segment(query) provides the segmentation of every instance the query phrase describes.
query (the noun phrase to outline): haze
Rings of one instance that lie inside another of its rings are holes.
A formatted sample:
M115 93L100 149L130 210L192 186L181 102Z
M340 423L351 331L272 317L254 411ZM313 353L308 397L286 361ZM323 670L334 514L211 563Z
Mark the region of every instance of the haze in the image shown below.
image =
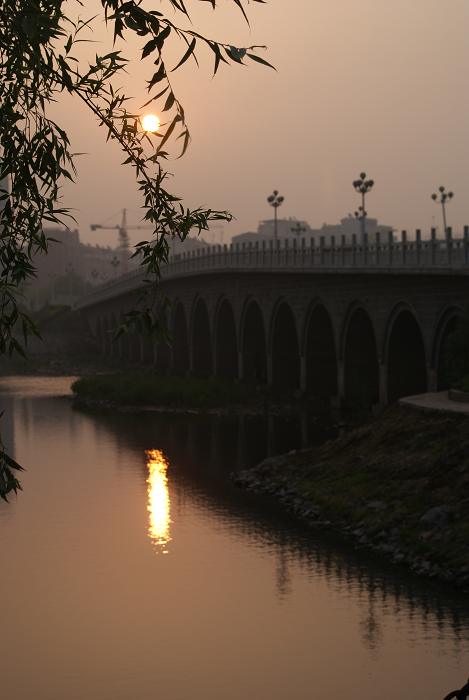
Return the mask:
M237 233L256 229L259 220L271 216L265 198L276 187L286 198L279 215L305 219L313 226L335 222L355 209L358 202L351 183L363 169L377 182L366 206L370 215L399 229L441 227L439 210L429 196L442 183L455 192L447 223L457 230L469 222L464 200L469 187L468 88L469 42L469 4L464 0L392 0L298 0L293 3L271 0L266 5L248 4L250 29L233 3L223 3L215 14L207 3L192 3L194 27L208 35L235 45L268 44L268 51L260 54L276 66L277 72L250 62L247 67L222 67L216 77L211 79L212 57L204 53L199 71L191 61L172 77L179 98L184 105L193 140L185 158L167 164L174 176L171 186L191 206L202 204L231 211L236 219L224 228L224 242ZM104 143L105 134L82 108L65 96L54 111L71 136L73 150L89 154L79 158L79 181L64 188L64 205L74 208L83 241L104 244L116 244L115 231L90 232L89 223L101 223L126 205L133 224L141 218L139 197L131 170L118 166L123 159L116 144ZM137 43L121 47L134 60L126 88L135 98L134 108L146 101L145 80L151 76L152 60L140 61ZM93 37L104 44L88 47L99 52L105 47L105 29L100 23ZM100 2L86 0L82 17L100 12ZM135 230L131 235L134 243L144 236ZM183 50L182 45L174 55L175 61Z

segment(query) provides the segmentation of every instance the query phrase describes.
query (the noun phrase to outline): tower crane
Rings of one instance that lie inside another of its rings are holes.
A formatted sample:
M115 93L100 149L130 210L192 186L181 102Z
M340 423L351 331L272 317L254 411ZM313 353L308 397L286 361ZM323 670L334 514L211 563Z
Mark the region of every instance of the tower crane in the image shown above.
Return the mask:
M94 231L100 229L114 229L118 231L118 250L120 258L121 269L122 273L127 272L130 253L130 244L128 232L129 229L135 230L140 229L151 229L154 227L147 225L127 225L127 211L124 207L122 211L121 223L114 225L92 224L90 226L91 230Z

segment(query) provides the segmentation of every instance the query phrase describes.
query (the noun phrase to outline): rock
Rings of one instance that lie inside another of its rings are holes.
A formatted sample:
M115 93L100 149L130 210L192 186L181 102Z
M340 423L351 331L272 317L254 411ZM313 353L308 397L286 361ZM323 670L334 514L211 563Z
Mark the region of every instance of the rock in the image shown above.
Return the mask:
M374 510L383 510L387 508L387 504L385 502L378 500L374 500L369 502L366 504L366 507Z
M447 527L451 510L448 506L436 506L429 509L420 519L421 524L428 529L437 528L443 528Z

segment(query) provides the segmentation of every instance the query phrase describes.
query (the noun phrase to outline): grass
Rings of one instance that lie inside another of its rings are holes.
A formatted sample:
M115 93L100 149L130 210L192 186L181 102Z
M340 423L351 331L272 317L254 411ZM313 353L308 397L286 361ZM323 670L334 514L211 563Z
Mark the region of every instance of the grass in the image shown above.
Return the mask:
M214 408L222 406L243 404L254 401L261 397L256 387L243 384L220 380L160 376L155 374L126 372L85 377L79 379L73 383L72 389L78 399L90 401L132 406L153 405L175 408Z

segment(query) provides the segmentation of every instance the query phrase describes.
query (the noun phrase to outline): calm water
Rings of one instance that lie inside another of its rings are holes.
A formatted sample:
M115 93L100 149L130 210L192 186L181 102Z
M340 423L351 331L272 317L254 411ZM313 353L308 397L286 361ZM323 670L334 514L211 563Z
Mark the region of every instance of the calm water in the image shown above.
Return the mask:
M279 424L268 426L253 420L243 421L147 414L91 415L73 410L69 401L56 395L67 393L70 379L1 379L4 434L16 458L29 469L22 477L24 492L9 504L0 504L1 595L2 605L0 644L1 695L9 700L278 700L343 699L355 700L438 699L465 679L469 671L469 604L463 596L422 583L306 531L271 505L232 488L226 478L230 470L261 457L265 449L287 449L304 434L300 426Z

